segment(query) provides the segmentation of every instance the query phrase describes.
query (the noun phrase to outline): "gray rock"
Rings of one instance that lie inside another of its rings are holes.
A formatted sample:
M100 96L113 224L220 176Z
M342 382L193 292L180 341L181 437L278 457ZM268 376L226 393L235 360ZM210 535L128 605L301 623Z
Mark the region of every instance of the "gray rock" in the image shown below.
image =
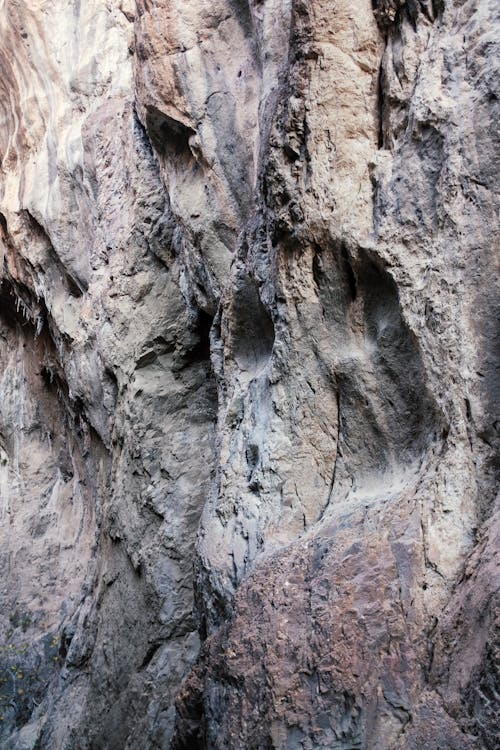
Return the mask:
M498 10L494 2L263 0L75 2L7 0L0 16L0 247L3 259L0 292L0 746L14 750L293 749L493 749L498 743L498 574L497 434L498 102Z

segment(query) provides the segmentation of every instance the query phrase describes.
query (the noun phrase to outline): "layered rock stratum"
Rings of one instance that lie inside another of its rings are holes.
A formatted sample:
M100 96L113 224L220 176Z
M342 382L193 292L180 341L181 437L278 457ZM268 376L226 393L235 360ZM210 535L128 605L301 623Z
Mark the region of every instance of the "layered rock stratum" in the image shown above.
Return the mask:
M0 0L0 568L0 746L6 750L492 750L498 746L498 557L497 326L500 6L490 0Z

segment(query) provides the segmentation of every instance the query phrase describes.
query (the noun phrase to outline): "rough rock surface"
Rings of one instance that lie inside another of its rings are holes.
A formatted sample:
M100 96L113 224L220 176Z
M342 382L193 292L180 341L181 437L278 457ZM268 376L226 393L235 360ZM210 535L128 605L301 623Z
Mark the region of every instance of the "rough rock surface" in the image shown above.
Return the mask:
M498 580L499 516L495 482L498 459L496 408L499 128L499 14L496 0L69 0L3 0L0 4L0 561L0 746L8 750L223 750L362 750L492 750L497 747L499 695Z

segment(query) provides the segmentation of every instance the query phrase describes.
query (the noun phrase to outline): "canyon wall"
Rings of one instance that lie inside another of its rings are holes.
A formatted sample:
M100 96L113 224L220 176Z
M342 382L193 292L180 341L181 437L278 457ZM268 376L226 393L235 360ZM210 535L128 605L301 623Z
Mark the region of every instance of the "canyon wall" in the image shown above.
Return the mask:
M498 544L497 327L500 7L488 0L0 0L0 562L0 746L8 750L317 750L493 750L498 744Z

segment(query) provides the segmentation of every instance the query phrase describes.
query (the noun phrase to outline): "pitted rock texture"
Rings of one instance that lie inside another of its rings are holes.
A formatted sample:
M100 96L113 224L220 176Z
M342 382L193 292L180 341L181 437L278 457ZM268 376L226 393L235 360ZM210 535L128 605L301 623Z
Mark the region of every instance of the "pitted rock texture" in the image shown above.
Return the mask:
M71 0L4 0L0 5L0 282L0 520L2 575L0 594L0 746L9 750L268 750L492 750L498 746L498 428L497 331L499 116L498 4L491 0L213 0Z

